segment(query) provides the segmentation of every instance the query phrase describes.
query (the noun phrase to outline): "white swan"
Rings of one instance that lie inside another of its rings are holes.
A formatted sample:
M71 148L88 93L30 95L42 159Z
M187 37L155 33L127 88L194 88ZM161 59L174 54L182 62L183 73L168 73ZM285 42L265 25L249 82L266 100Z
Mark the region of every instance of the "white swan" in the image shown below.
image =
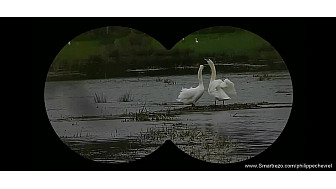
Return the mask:
M215 97L215 106L216 104L216 100L223 101L223 105L224 105L224 101L232 98L229 96L234 96L236 95L236 91L234 85L235 84L228 79L225 79L223 82L221 79L217 79L216 81L216 71L214 63L209 59L203 59L206 60L209 65L211 69L211 77L209 85L208 92L209 94Z
M195 106L195 104L199 98L203 95L204 91L204 88L202 76L202 71L204 67L203 65L200 65L198 72L198 75L199 85L195 88L192 87L188 89L183 87L178 97L177 101L182 102L187 105L188 104L192 104L190 105Z

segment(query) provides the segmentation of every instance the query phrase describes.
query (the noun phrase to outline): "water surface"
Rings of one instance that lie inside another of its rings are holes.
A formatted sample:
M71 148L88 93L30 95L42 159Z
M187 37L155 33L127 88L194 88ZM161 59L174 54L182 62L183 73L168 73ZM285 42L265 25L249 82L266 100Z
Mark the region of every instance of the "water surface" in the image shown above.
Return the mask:
M186 106L175 101L182 87L196 87L198 83L196 75L185 75L181 76L139 77L70 81L46 82L45 91L45 101L47 113L52 126L56 133L66 145L83 156L96 161L116 163L133 161L151 153L159 147L165 140L170 139L181 149L194 157L211 162L226 163L240 161L254 156L263 151L275 141L285 126L291 111L291 107L275 108L234 110L226 111L197 112L178 115L166 120L152 121L132 121L120 118L120 115L143 110L150 112L163 111L184 107ZM291 82L288 72L251 72L249 73L234 73L223 76L219 73L218 78L228 78L234 83L238 96L226 102L227 104L264 102L292 104L293 94ZM214 104L214 100L206 91L197 103L198 106ZM105 97L107 103L96 103L94 99L95 94ZM126 93L130 94L130 102L121 102L120 98ZM203 77L206 90L211 74L205 73ZM266 78L258 77L267 74ZM168 79L173 82L164 82Z

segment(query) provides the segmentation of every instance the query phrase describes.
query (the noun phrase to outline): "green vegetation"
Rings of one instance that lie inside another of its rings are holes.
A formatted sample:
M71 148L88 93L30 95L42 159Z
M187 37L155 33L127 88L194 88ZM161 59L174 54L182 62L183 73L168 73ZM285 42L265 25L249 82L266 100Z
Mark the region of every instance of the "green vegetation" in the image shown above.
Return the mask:
M170 68L164 70L153 72L153 75L188 73L187 71L176 71L176 67L197 66L203 62L203 57L210 57L219 64L228 63L235 65L224 69L230 71L249 71L252 69L285 69L285 66L280 56L270 44L258 36L248 31L230 27L216 27L204 29L189 35L177 43L173 49L167 50L157 41L153 38L141 32L132 29L120 27L105 27L86 32L75 38L61 50L55 59L50 69L51 74L48 74L48 80L59 79L82 79L105 78L136 75L141 72L130 72L127 70L157 68ZM263 65L267 67L251 67L246 65Z
M193 34L186 37L184 41L180 42L176 48L180 50L194 49L196 53L212 55L210 54L219 55L224 54L230 56L227 58L233 59L237 56L246 56L251 59L265 58L266 54L261 50L267 50L268 47L270 51L272 47L263 40L258 36L250 32L244 30L240 30L232 33L223 33L201 34ZM195 46L195 37L199 42ZM262 54L259 53L262 52Z
M98 40L92 40L88 41L74 41L69 45L64 46L60 53L55 57L54 64L62 66L61 65L67 62L72 65L72 64L76 64L76 61L86 59L93 55L97 55L102 54L103 46L101 45L100 44Z

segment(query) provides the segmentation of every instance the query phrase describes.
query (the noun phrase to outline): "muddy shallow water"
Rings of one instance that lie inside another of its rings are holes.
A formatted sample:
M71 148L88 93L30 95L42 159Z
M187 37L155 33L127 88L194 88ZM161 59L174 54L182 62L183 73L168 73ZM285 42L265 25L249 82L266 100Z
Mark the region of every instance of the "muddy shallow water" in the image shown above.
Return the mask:
M46 109L51 125L61 140L73 150L85 157L96 161L117 163L132 161L141 158L157 149L167 139L171 140L181 149L191 156L210 162L221 163L227 163L239 161L252 157L263 151L273 143L281 133L290 115L291 107L218 111L190 112L178 115L165 117L154 121L136 121L125 118L122 115L143 111L150 112L175 110L186 106L175 101L182 87L198 86L197 75L185 75L183 76L139 77L91 80L46 82L45 91L45 101ZM234 83L238 96L226 102L225 104L266 102L275 103L285 103L291 105L293 96L291 81L288 72L272 72L258 73L234 73L224 75ZM196 105L201 106L214 104L214 99L205 91ZM107 101L103 103L96 103L94 98L96 94ZM207 90L210 74L204 74L203 79ZM122 102L121 97L128 93L128 102ZM268 77L263 77L266 73ZM216 77L221 78L220 74Z

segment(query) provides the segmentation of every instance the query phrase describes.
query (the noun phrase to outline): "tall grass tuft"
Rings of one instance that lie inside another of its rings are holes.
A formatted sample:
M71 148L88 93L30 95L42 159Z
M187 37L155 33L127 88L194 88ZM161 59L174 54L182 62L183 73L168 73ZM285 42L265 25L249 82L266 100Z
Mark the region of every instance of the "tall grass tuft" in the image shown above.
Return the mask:
M124 94L120 97L119 96L119 101L122 102L128 102L133 101L133 97L130 92L127 92Z
M95 103L106 103L106 98L103 93L99 94L95 93L94 99Z

